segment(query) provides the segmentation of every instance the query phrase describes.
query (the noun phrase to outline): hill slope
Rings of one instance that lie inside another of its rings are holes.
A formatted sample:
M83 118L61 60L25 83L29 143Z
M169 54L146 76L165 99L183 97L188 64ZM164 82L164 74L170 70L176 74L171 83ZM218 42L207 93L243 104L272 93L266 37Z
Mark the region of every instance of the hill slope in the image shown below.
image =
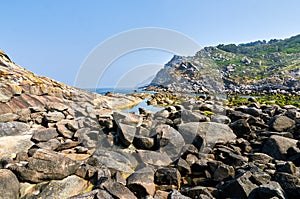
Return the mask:
M221 44L215 47L206 47L197 52L195 56L187 57L174 56L172 60L158 73L149 86L164 87L170 91L179 92L251 92L255 91L260 92L290 92L295 93L299 92L300 66L300 35L283 40L279 40L273 39L268 42L264 41L259 41L237 45L233 44L225 45Z

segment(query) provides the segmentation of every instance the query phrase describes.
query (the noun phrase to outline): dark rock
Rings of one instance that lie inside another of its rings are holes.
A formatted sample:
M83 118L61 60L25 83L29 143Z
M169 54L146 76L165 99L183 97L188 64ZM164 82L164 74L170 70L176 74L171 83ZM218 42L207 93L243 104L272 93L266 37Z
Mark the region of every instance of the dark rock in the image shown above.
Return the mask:
M19 198L20 184L16 176L10 170L4 169L0 169L0 198L3 199L17 199Z
M210 120L210 118L206 116L199 113L190 111L191 110L187 110L183 109L185 110L181 110L181 118L183 122L209 122Z
M238 176L232 180L228 181L224 186L222 190L223 190L223 194L225 197L240 198L248 198L250 194L257 186L250 181L250 177L252 176L251 172L247 172Z
M161 166L167 166L171 164L172 162L172 161L169 156L165 153L163 153L152 151L142 150L138 150L138 153L140 157L143 162L150 165Z
M287 196L281 187L279 183L272 181L271 181L267 184L261 185L250 194L249 198L252 199L260 199L271 198L286 199L287 197Z
M285 116L275 116L275 117L271 119L270 124L270 128L274 129L276 131L280 132L288 130L293 127L295 126L295 121Z
M154 172L152 168L148 167L145 167L141 169L136 171L127 178L127 186L132 192L136 193L137 196L142 197L149 195L153 196L155 192L154 176Z
M34 133L31 139L36 142L46 142L58 136L58 134L55 128L49 128L47 129L38 131Z
M260 185L269 183L271 179L271 176L265 172L264 172L260 170L258 171L252 172L252 176L251 176L250 180L256 184L256 185Z
M0 123L0 129L1 129L0 133L0 137L5 136L7 136L20 135L29 131L30 127L26 124L21 122L7 122L5 123Z
M251 129L249 125L246 121L245 119L240 119L230 124L230 126L234 133L239 137L247 137L251 131Z
M55 151L61 143L61 142L56 139L50 139L49 141L45 142L40 142L35 145L39 148L51 150Z
M150 149L154 147L155 141L154 143L154 138L142 136L137 135L134 137L133 144L137 149L151 150Z
M291 174L279 172L276 172L274 176L275 181L277 181L283 189L290 199L291 198L295 198L299 197L300 193L300 185L299 178L296 176L291 175Z
M226 165L226 164L221 163L217 165L216 169L213 170L213 178L217 181L221 181L225 179L232 178L235 176L235 171L233 167L231 166Z
M279 172L283 172L288 173L294 175L296 174L296 166L291 162L285 162L283 163L277 164L276 167L276 171Z
M228 125L218 123L210 122L204 122L198 123L194 122L192 123L188 123L179 125L178 130L182 135L184 139L187 144L195 142L195 138L200 137L203 141L203 143L205 143L209 146L214 146L215 143L220 142L228 142L233 140L237 137L229 127Z
M182 190L182 194L183 194L191 198L195 198L208 199L214 199L215 197L211 194L210 190L206 187L200 186L196 186L191 188L186 188Z
M77 138L78 142L80 142L81 143L83 147L90 149L96 148L97 147L101 147L106 148L111 147L112 144L109 140L107 136L103 133L95 131L91 131L91 129L89 128L82 128L78 130L77 130L73 137L76 138Z
M181 149L185 144L184 140L182 136L178 131L171 127L167 125L158 125L154 130L155 132L158 136L159 147L160 152L164 152L168 154L168 155L172 160L176 160L180 155Z
M137 199L137 197L125 186L120 183L111 181L112 180L106 180L102 185L108 193L109 192L114 198L123 199Z
M97 149L93 154L93 156L89 158L88 163L91 165L100 167L104 165L105 166L116 171L119 171L126 174L130 174L134 173L134 169L137 165L137 163L134 157L129 157L132 155L123 153L121 151L117 151L101 149Z
M181 176L179 172L176 168L166 167L165 168L161 168L156 171L155 176L155 183L159 185L173 185L177 187L178 188L180 188L180 184Z
M287 150L291 147L292 147L296 146L297 142L298 141L293 139L282 137L283 136L272 135L266 142L263 147L262 152L267 154L276 159L281 160L285 160L286 158Z
M64 178L70 175L74 174L79 165L78 163L62 155L49 150L41 149L37 149L31 158L29 158L26 167L14 164L9 167L9 169L13 170L17 175L20 180L25 181L34 182L38 182L55 179L59 180Z
M184 176L190 174L191 174L191 170L190 165L187 161L181 158L180 157L176 163L176 167L179 171L182 176Z
M229 124L231 122L230 118L224 115L213 115L211 121L212 122L220 123L225 124Z
M127 147L133 142L136 131L136 128L134 126L126 125L128 124L118 123L118 127L119 127L118 131L118 135L121 142L125 147Z

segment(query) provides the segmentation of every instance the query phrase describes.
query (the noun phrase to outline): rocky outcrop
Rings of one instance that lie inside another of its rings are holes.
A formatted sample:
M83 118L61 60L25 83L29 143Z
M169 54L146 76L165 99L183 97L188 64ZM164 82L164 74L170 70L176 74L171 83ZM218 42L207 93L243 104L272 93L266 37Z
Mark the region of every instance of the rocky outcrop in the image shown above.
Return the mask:
M224 105L222 99L209 97L193 98L188 97L180 104L173 104L155 113L141 109L139 114L127 113L112 109L105 103L108 98L77 90L72 99L68 97L45 94L39 96L40 89L33 94L22 92L6 98L7 102L2 104L3 118L9 118L13 120L0 123L0 197L5 198L142 198L263 198L264 196L282 198L298 198L299 194L300 138L300 123L299 119L300 109L293 106L264 105L254 102L248 106L230 107ZM10 103L15 100L22 110L14 112ZM5 63L22 70L8 60L2 57ZM15 114L19 117L10 117L7 113Z

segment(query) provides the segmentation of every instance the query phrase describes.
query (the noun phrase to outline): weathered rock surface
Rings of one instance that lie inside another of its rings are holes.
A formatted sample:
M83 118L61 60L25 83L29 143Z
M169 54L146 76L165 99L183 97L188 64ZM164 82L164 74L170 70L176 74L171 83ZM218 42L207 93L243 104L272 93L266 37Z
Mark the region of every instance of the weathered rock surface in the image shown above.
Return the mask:
M300 160L300 109L295 106L284 106L259 104L256 99L250 98L248 106L229 107L225 105L223 100L213 96L194 96L177 93L167 93L161 92L154 95L139 93L128 95L109 93L104 96L73 88L45 77L39 77L13 63L0 50L0 182L0 196L5 188L10 195L4 198L102 198L216 198L263 198L267 197L288 198L298 198L300 194L299 172ZM144 109L139 109L139 113L126 113L113 109L135 104L149 95L153 96L149 102L168 106L155 113ZM192 74L196 69L192 64L186 63L179 66L180 70ZM210 81L194 87L203 86L212 89L218 86L211 76ZM182 78L180 83L184 83L188 79ZM183 91L191 89L188 85Z
M0 169L0 198L3 199L17 199L19 198L20 184L16 176L10 170L4 169Z

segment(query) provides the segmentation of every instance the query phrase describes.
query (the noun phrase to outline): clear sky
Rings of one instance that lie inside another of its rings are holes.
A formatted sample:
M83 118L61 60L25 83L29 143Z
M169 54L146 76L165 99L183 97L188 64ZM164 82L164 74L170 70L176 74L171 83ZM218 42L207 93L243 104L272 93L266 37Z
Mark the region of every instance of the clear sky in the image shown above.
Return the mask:
M73 85L80 66L92 50L100 43L112 36L121 32L136 28L151 27L157 27L171 29L182 33L196 40L201 46L216 45L220 43L236 43L275 38L285 38L293 35L300 34L300 0L294 0L174 0L42 0L30 0L24 1L10 0L1 2L1 17L0 48L6 52L15 62L38 74L48 76L62 82ZM142 53L137 52L119 59L113 63L115 70L108 71L99 84L103 87L111 87L122 81L121 77L124 72L117 73L119 67L125 67L127 71L139 65L152 63L162 65L173 56L169 53L148 50ZM152 74L146 72L140 74L146 78ZM156 73L158 67L152 70Z

